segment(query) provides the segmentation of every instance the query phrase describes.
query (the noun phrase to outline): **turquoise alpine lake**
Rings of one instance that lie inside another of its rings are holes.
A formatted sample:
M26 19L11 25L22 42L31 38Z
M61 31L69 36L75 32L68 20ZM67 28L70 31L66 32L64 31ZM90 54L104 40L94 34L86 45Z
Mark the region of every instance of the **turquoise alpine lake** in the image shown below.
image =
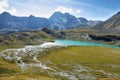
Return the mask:
M65 40L57 39L56 38L55 43L67 46L100 46L112 48L120 48L120 47L112 45L104 44L100 43L88 42L81 41L69 40Z

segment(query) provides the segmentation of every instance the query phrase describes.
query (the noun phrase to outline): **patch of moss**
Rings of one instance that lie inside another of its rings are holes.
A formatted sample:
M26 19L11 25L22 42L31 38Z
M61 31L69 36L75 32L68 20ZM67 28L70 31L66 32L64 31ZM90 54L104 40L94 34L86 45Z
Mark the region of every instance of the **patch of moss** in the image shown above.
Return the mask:
M17 71L8 69L9 68L0 67L0 74L6 74L4 73L8 74L12 74L10 73L14 74L18 72Z

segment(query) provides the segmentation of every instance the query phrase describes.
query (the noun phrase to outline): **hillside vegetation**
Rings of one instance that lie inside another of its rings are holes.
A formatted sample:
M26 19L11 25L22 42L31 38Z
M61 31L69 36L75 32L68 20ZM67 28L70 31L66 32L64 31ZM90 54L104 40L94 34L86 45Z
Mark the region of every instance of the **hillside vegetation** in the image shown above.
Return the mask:
M76 77L81 80L83 79L86 80L95 80L95 78L97 78L101 80L105 80L102 78L106 78L106 80L111 80L113 77L113 80L118 80L118 79L120 76L120 64L119 60L120 56L120 51L119 49L115 49L102 47L79 47L75 46L77 47L70 47L64 48L53 50L49 52L45 55L41 57L38 57L40 61L44 62L49 60L50 63L46 64L47 65L53 68L59 70L57 71L61 70L69 75L72 75Z
M23 70L13 61L6 60L2 57L0 57L0 66L1 64L0 71L0 78L1 80L5 80L9 78L11 80L24 80L33 79L52 80L97 80L95 79L102 80L119 80L120 74L120 61L119 63L120 55L120 50L118 49L113 48L97 47L89 47L75 46L71 46L69 47L54 47L50 49L46 49L45 51L41 52L37 55L37 62L35 61L28 57L30 56L28 55L23 55L27 57L26 58L22 58L23 62L27 65L25 69ZM39 64L38 62L39 60L42 64L42 66L34 66L38 64ZM29 66L29 64L33 64L33 66ZM44 66L45 68L42 67ZM22 52L21 54L23 54ZM9 68L8 66L9 64ZM31 52L30 53L31 55ZM29 61L28 60L29 58Z
M53 40L53 38L49 35L46 33L42 31L30 31L26 32L17 32L10 34L2 36L0 36L0 50L3 50L9 48L20 48L25 46L26 45L38 45L44 42Z

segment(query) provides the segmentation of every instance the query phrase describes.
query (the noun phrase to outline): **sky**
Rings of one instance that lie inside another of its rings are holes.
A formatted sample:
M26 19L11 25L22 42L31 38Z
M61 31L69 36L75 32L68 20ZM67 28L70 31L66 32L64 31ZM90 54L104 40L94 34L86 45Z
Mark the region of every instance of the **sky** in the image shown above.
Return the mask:
M89 20L103 20L103 21L107 19L113 15L120 11L120 0L0 0L0 13L4 12L5 11L6 11L12 14L12 15L19 16L26 16L33 15L37 17L42 17L49 18L53 13L57 11L61 11L63 13L69 13L77 17L83 17L88 19Z

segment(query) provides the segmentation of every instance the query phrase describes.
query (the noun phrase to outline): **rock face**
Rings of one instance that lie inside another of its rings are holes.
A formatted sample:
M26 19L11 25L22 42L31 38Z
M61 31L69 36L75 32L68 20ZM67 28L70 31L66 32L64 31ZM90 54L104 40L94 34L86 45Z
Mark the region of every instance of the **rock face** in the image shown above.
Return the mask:
M43 28L42 31L50 35L55 38L60 39L64 39L66 37L66 33L62 31L58 31L48 28Z
M87 26L92 27L102 22L103 21L98 21L88 20L85 18L80 17L79 19L78 17L79 23L80 21L80 26Z
M109 41L107 42L111 41L120 40L120 36L111 35L107 35L99 36L90 34L89 36L94 40L98 40Z
M89 21L85 18L80 17L79 19L78 17L78 19L81 24L81 25L86 26L88 22Z
M49 19L49 20L51 24L50 26L54 29L60 30L64 30L68 28L76 27L76 26L80 25L80 23L76 17L72 15L71 15L68 13L62 14L64 13L59 12L55 12Z
M118 13L114 15L110 18L104 22L101 23L95 26L96 27L101 30L100 31L100 32L105 33L120 33L120 12L118 12Z
M101 21L97 21L89 20L87 24L87 25L92 27L97 25L98 24L103 22Z
M63 30L77 27L93 26L94 26L99 23L102 21L94 21L90 20L90 21L85 18L79 17L81 18L76 18L75 16L71 15L68 13L64 13L64 14L60 12L55 12L49 19L50 23L52 24L49 26L56 30Z

